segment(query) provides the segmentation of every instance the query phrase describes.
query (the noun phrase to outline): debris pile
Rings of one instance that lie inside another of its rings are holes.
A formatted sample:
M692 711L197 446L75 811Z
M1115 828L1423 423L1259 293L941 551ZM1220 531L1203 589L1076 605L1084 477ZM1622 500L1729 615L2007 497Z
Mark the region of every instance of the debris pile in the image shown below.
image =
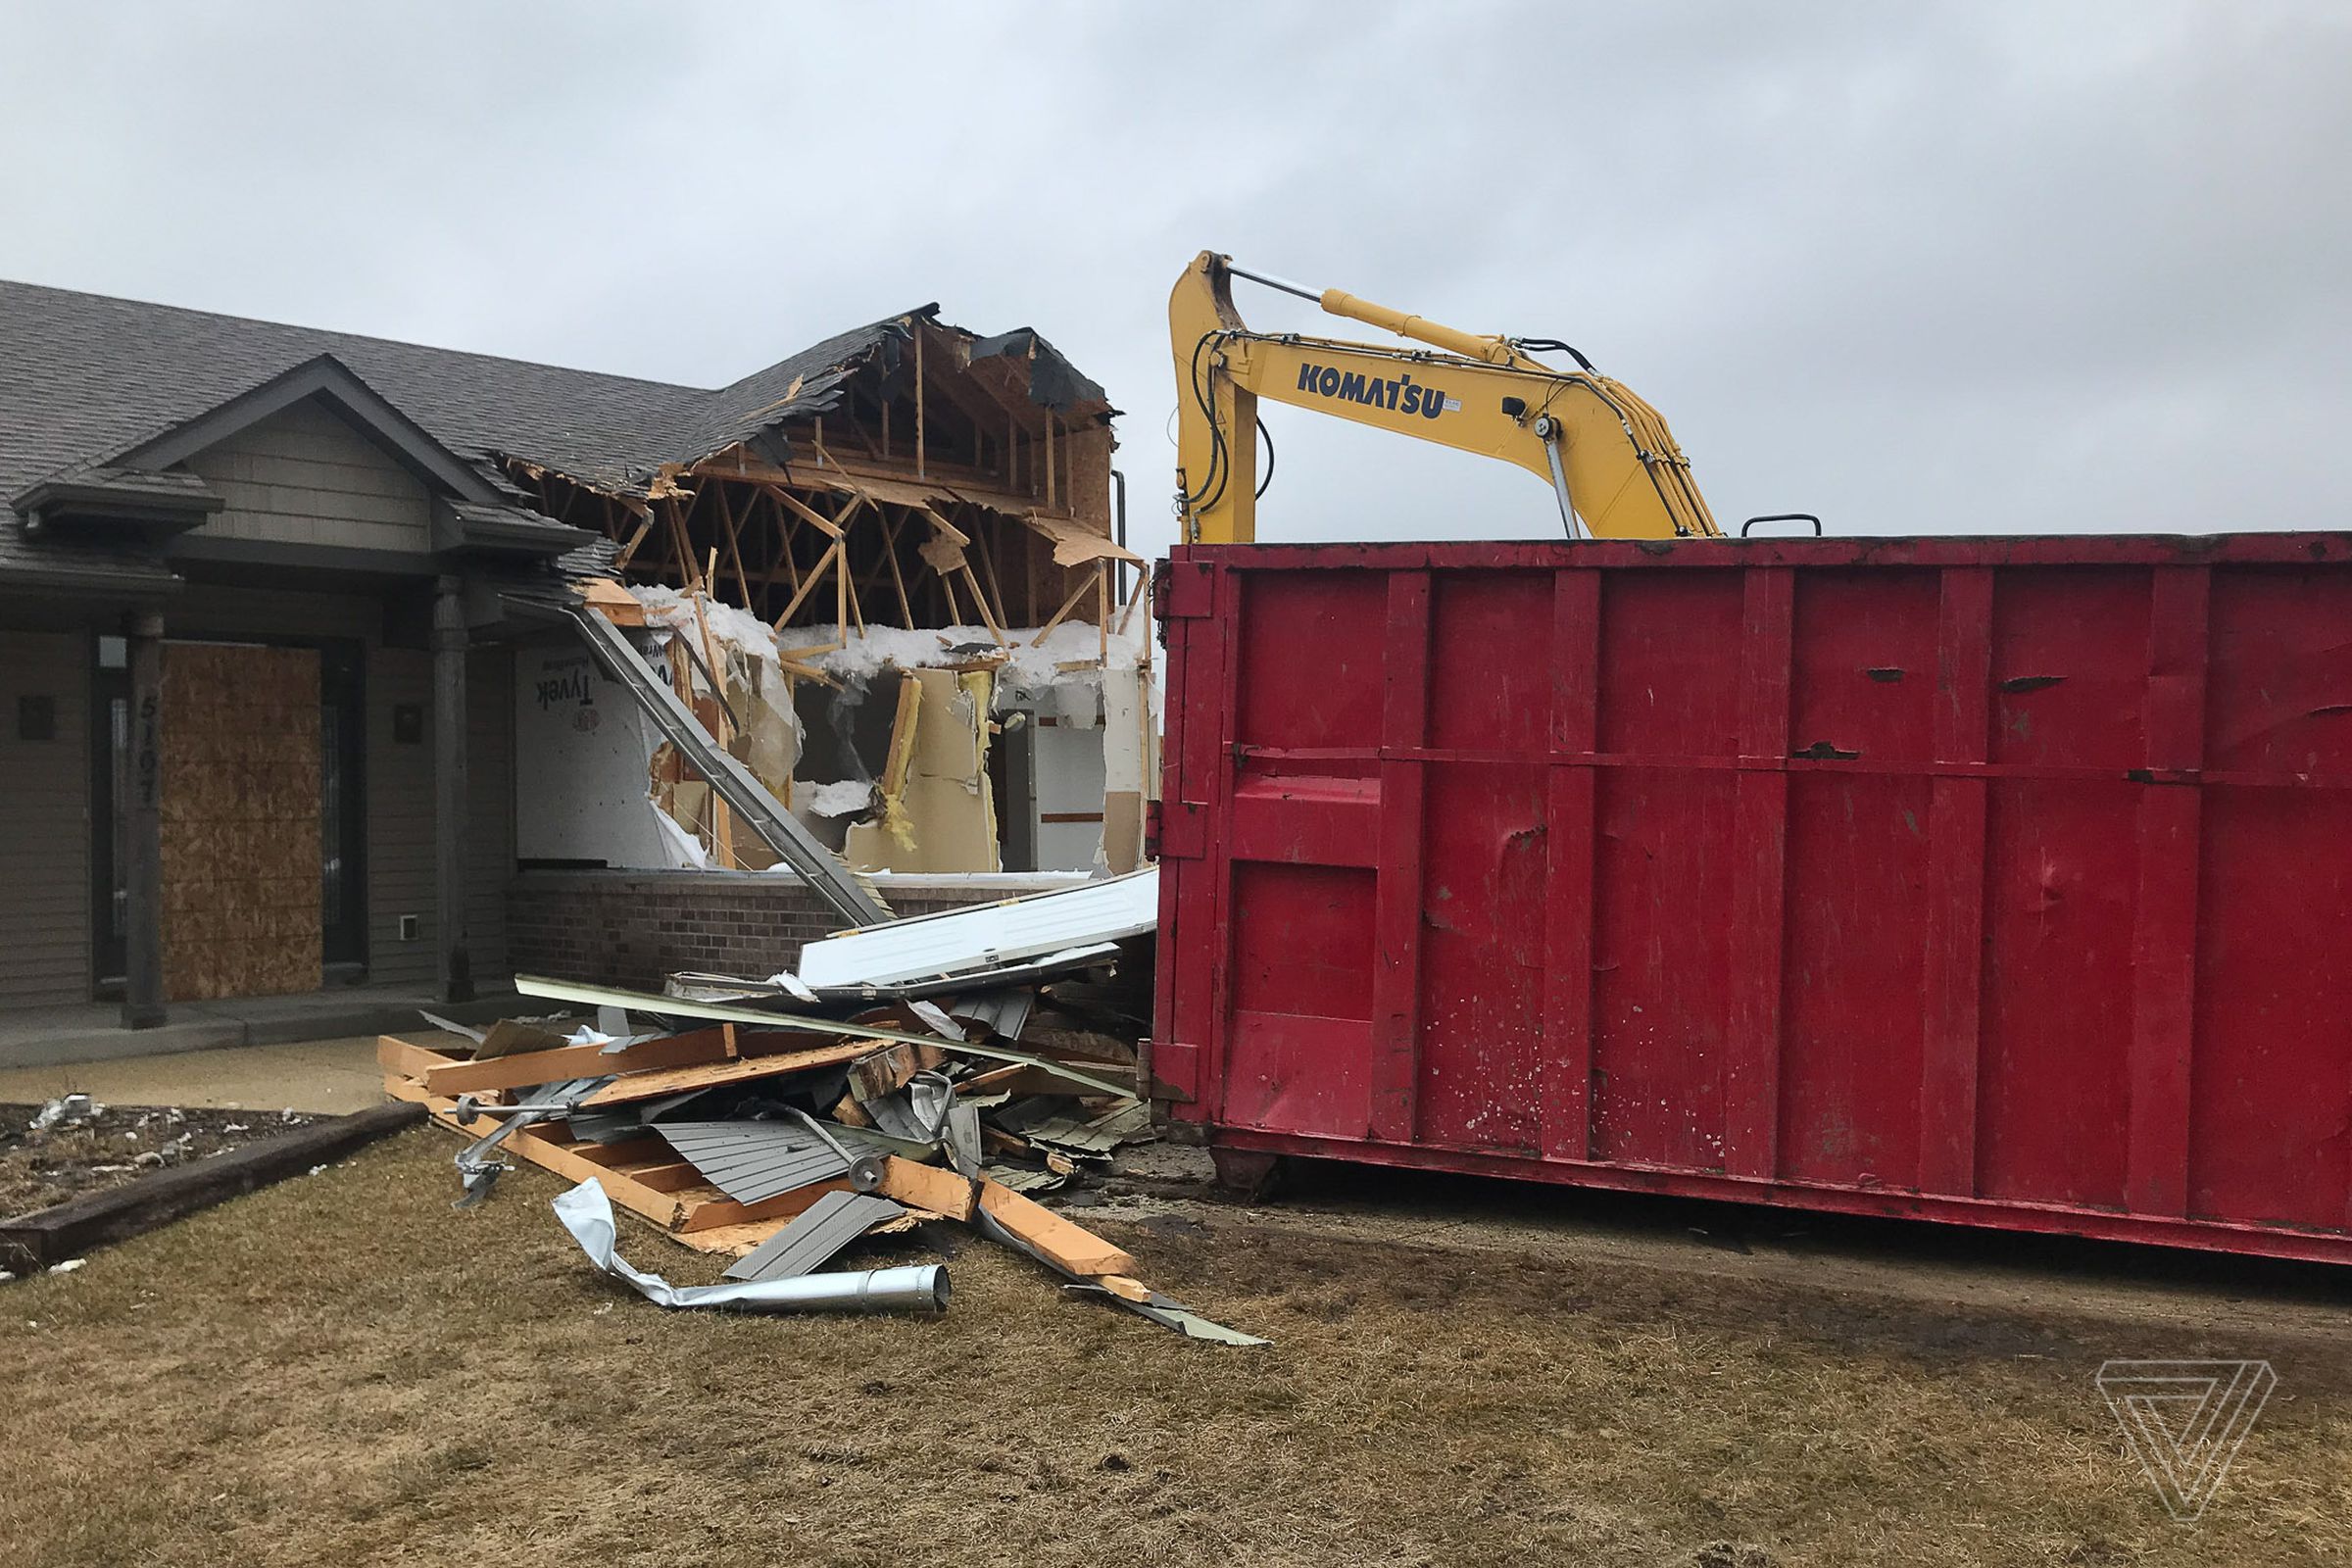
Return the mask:
M593 1260L662 1305L942 1310L948 1296L942 1268L815 1273L858 1237L939 1221L960 1222L1058 1272L1070 1286L1193 1337L1243 1345L1264 1343L1212 1323L1138 1282L1130 1254L1040 1204L1035 1198L1108 1160L1120 1146L1155 1137L1134 1047L1083 1026L1087 978L1108 968L1122 939L1152 928L1157 873L1147 871L995 904L867 926L808 944L797 970L758 979L682 973L661 995L519 976L523 994L595 1009L593 1019L514 1019L482 1032L429 1019L471 1043L462 1054L388 1035L378 1045L387 1090L473 1139L457 1157L464 1207L483 1201L512 1155L575 1181L557 1213ZM724 1287L677 1288L617 1256L614 1204L697 1250L733 1256Z

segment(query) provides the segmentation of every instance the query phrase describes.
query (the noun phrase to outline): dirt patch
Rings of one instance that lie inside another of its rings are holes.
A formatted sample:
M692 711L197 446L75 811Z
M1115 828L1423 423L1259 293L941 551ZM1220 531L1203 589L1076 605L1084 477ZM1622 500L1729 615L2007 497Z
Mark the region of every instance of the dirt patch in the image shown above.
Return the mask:
M152 1171L191 1163L310 1125L320 1118L297 1113L101 1104L88 1118L47 1127L34 1126L44 1106L0 1102L0 1218L21 1215L87 1194L122 1186Z

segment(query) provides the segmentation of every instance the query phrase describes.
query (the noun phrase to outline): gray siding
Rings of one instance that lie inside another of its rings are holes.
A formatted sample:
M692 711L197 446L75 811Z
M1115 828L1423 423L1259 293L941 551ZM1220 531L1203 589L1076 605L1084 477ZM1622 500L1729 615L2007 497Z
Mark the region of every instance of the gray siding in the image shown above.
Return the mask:
M81 634L0 631L0 866L6 866L6 891L0 894L0 1008L84 1003L90 999L89 730L91 644ZM56 710L56 737L45 743L19 740L19 697L49 696Z
M427 651L386 648L372 654L368 675L368 781L369 976L374 983L430 985L436 972L431 720L432 657ZM396 706L412 704L425 710L423 740L415 744L394 744L391 713ZM399 916L405 912L420 916L418 940L399 941Z
M369 671L369 942L371 982L429 985L435 980L439 926L436 919L431 655L423 651L379 649ZM486 647L470 657L467 702L468 755L467 922L476 980L487 986L506 976L506 896L514 865L512 651ZM423 708L425 723L423 743L398 746L392 740L392 708L407 703ZM419 916L419 940L399 941L399 916L407 912Z
M0 898L0 1008L86 1003L91 997L89 776L91 744L90 640L82 634L0 630L0 847L9 886ZM366 644L368 980L429 987L435 976L434 814L431 732L431 656L423 650L385 647L381 605L371 598L194 585L166 611L169 635L355 637ZM508 973L506 923L514 840L513 653L504 646L478 649L470 660L468 702L470 763L467 908L477 980L498 985ZM18 697L42 694L54 700L58 734L50 743L18 740ZM423 742L394 744L392 710L408 703L425 711ZM421 917L417 940L400 942L397 921L404 912Z
M415 552L430 548L430 500L423 484L322 405L307 401L255 424L189 460L187 466L226 497L227 507L196 532L207 536Z

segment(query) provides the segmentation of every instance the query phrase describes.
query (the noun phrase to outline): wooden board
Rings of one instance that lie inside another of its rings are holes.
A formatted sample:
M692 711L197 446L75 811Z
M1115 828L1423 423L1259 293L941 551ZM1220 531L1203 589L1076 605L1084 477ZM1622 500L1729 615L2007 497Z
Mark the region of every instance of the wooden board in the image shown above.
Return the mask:
M626 1168L630 1155L646 1156L656 1140L642 1140L623 1145L572 1145L557 1127L518 1127L500 1146L503 1151L573 1183L595 1178L614 1205L652 1221L673 1239L708 1253L747 1254L826 1192L849 1189L846 1179L819 1183L750 1205L735 1202L705 1184L684 1182L666 1161L634 1173ZM384 1092L394 1100L422 1104L436 1123L469 1137L482 1136L497 1126L495 1118L477 1117L469 1122L459 1120L454 1100L430 1094L418 1080L391 1071L384 1079Z
M1083 1275L1129 1275L1135 1264L1130 1254L1028 1199L984 1177L979 1183L979 1204L1005 1229L1067 1271Z
M433 1094L450 1096L524 1087L574 1078L684 1066L725 1059L720 1030L713 1028L645 1042L607 1055L599 1046L569 1046L480 1060L449 1058L418 1075Z
M166 994L173 1002L315 991L321 984L320 683L316 650L171 642L162 650L162 905Z
M673 1229L684 1215L687 1203L671 1194L656 1191L598 1164L533 1127L516 1127L499 1146L505 1152L575 1183L595 1177L613 1203L651 1219L665 1229ZM499 1119L480 1115L467 1122L457 1118L455 1101L430 1095L419 1083L397 1075L386 1075L384 1090L391 1098L424 1104L436 1122L471 1137L481 1137L498 1128Z
M835 1044L766 1056L724 1060L710 1064L628 1074L583 1101L583 1108L660 1097L687 1091L752 1081L851 1061L874 1049L871 1040L847 1039Z
M431 1068L449 1065L457 1059L434 1045L387 1034L378 1036L376 1062L387 1074L424 1081ZM436 1033L435 1040L463 1045L463 1037Z
M949 1169L920 1164L895 1155L886 1156L880 1193L911 1207L947 1218L969 1221L975 1207L974 1183L968 1178Z

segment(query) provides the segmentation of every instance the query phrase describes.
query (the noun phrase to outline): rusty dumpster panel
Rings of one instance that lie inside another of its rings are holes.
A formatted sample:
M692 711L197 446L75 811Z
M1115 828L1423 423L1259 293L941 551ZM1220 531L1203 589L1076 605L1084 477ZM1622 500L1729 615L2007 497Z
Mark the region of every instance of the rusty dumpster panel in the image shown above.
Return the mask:
M2209 537L1191 547L1174 551L1156 585L1168 647L1155 1069L1219 1146L2352 1262L2352 534Z

